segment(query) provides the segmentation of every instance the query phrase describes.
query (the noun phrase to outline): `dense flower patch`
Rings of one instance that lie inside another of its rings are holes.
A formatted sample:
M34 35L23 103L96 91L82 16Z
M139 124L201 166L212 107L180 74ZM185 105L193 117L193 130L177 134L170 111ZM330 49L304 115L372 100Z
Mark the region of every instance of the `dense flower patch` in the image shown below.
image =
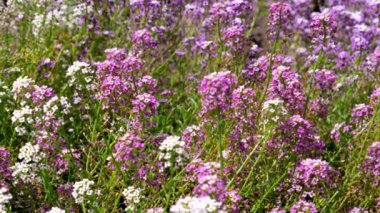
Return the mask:
M306 213L329 212L380 212L380 0L172 0L168 1L148 0L9 0L0 2L0 213L7 212L116 212L177 213L236 212Z

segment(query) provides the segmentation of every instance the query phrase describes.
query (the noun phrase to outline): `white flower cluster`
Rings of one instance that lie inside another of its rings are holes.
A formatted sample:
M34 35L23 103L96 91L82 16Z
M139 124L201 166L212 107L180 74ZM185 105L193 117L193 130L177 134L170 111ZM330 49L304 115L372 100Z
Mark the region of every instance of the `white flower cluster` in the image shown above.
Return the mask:
M3 97L6 97L9 93L9 89L1 79L0 80L0 105L3 101Z
M20 149L18 157L21 161L22 162L18 162L13 166L11 168L12 172L12 176L16 178L16 183L20 180L27 183L37 183L41 181L40 177L38 175L39 168L43 167L42 163L41 162L45 156L45 155L40 149L39 145L33 145L29 142L22 147Z
M161 207L157 207L155 208L151 208L146 211L146 213L164 213L164 209Z
M164 168L170 168L174 162L178 165L182 165L184 164L184 160L187 159L187 154L184 148L185 146L185 142L180 140L180 137L176 136L168 136L160 145L159 149L160 151L159 155L159 159L164 162Z
M72 107L68 100L68 98L63 96L61 97L55 95L47 98L39 94L41 90L50 89L46 86L41 86L35 85L33 80L27 77L20 77L13 82L12 91L14 100L21 106L13 110L12 116L11 120L13 125L15 125L15 131L20 135L26 135L28 132L27 127L33 126L33 124L51 120L52 119L57 119L63 125L63 119L57 115L65 115L69 114L71 107ZM38 99L39 103L37 105L34 99ZM43 131L40 135L44 135Z
M78 83L75 85L77 90L81 90L83 89L81 83L85 83L86 85L86 89L89 90L91 89L91 84L90 84L93 80L94 76L93 78L95 72L88 63L77 61L75 61L68 69L65 76L69 78L69 85L72 86L76 83ZM80 81L84 81L85 82L80 82Z
M65 210L61 209L57 207L54 207L52 208L48 211L45 213L65 213Z
M14 81L12 85L12 89L11 92L13 93L15 101L16 100L17 100L21 97L25 95L29 95L30 96L32 94L24 94L23 91L24 90L28 88L29 88L34 85L34 81L30 78L25 76L21 76ZM22 103L21 105L23 105Z
M281 119L288 114L288 112L284 106L284 102L282 100L278 99L272 99L264 102L262 108L262 113L266 115L267 116L262 116L266 118L264 121L265 124L269 122L270 121L274 122L278 122Z
M171 205L170 212L175 213L208 213L215 212L220 208L222 204L211 198L207 196L203 197L193 197L187 196L187 197L179 199L176 203L176 204L172 206Z
M33 119L31 117L33 111L32 110L30 107L31 106L23 106L22 108L17 110L17 109L13 111L12 117L11 120L13 124L18 123L24 123L25 121L31 124L33 121Z
M5 187L0 187L0 213L4 213L8 212L6 210L6 206L12 198L12 196L9 192L9 190Z
M18 157L21 160L26 163L39 163L45 156L45 154L41 152L40 151L40 146L36 144L37 145L33 145L29 142L24 145L24 146L20 148L20 151Z
M92 6L85 3L74 5L67 5L63 3L65 2L61 2L53 7L56 7L45 14L43 12L42 14L36 13L34 18L32 22L33 30L33 35L38 36L45 26L58 26L67 27L71 30L80 24L80 18L93 10ZM50 8L45 8L48 9Z
M127 211L129 210L134 211L135 209L135 205L139 203L141 198L141 189L133 186L129 186L128 188L124 189L122 193L125 198L125 203L126 201L127 206L125 210Z
M93 184L94 186L94 181L87 179L83 179L82 181L76 182L73 186L73 190L72 195L74 198L76 203L80 204L84 202L86 197L86 196L90 196L94 194L94 190L92 188Z

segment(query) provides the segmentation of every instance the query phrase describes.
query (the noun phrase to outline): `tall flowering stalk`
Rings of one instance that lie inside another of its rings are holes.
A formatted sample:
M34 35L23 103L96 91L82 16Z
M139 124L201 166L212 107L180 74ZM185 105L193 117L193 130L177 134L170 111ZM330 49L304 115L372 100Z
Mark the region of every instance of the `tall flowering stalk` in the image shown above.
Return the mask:
M202 97L202 103L201 116L212 116L216 114L216 118L218 123L218 132L219 136L218 143L218 148L219 156L221 163L221 176L223 176L224 168L223 145L222 136L223 134L222 119L225 118L226 114L231 107L231 101L233 93L233 88L237 82L237 78L234 74L229 71L220 71L222 72L213 73L206 76L202 80L199 88L199 92Z

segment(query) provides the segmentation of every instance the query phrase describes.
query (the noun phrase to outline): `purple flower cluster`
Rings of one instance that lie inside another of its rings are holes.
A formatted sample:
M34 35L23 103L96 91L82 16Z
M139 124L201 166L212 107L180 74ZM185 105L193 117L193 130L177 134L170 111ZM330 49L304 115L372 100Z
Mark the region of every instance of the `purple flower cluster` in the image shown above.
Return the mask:
M254 90L251 88L247 88L244 86L240 86L233 91L232 100L232 105L231 105L233 112L231 116L235 121L235 128L231 131L230 137L232 140L237 142L233 146L237 145L238 148L242 150L247 150L251 137L253 136L251 130L255 129L255 123L254 121L256 116L256 112L254 108L256 100Z
M196 145L197 147L201 146L203 142L205 139L205 135L204 130L203 130L201 125L191 125L193 126L189 126L183 130L182 134L181 139L186 142L186 146L189 147Z
M153 37L151 32L147 29L136 30L132 35L132 39L131 39L133 43L136 47L140 47L143 49L155 48L157 45L157 40Z
M10 163L11 156L10 153L5 147L1 146L0 147L0 182L0 184L2 180L5 180L11 178Z
M311 113L316 115L322 118L325 118L327 116L328 112L329 105L328 101L322 98L317 98L310 101L310 107Z
M235 25L230 27L223 30L222 31L222 35L223 33L222 39L225 43L226 46L231 48L234 51L241 51L244 46L243 44L244 40L244 33L245 28L244 26L239 24L240 25Z
M142 72L143 60L133 55L129 55L122 49L113 48L106 50L107 56L105 61L97 63L97 72L96 74L99 87L97 90L98 94L97 96L103 103L103 109L105 110L109 109L118 116L125 116L134 114L134 116L131 120L132 125L130 126L134 129L141 129L144 116L148 118L151 116L156 114L159 102L153 94L156 92L157 81L153 77L146 75Z
M332 91L337 78L337 75L332 71L325 69L319 69L314 72L314 79L313 84L314 86L322 91ZM309 71L309 75L313 75L313 71Z
M235 75L229 71L222 71L220 72L212 73L204 77L200 83L199 92L202 98L202 104L201 115L217 110L219 110L222 115L229 109L231 108L231 103L233 92L234 87L237 82L237 79Z
M315 153L320 153L323 149L325 147L325 143L321 140L320 140L318 135L317 130L311 122L303 118L299 115L295 115L290 118L279 125L276 135L274 140L269 141L268 146L278 149L286 149L284 150L286 153L286 150L303 155L307 155ZM280 154L283 155L284 153Z
M316 53L320 51L328 51L335 48L335 43L334 38L333 36L335 32L337 27L337 22L336 24L335 18L331 13L330 11L323 11L325 12L317 13L313 14L313 16L310 25L312 36L311 34L312 40L312 42L314 46L314 52Z
M371 106L364 104L357 104L353 109L351 113L352 119L351 119L353 123L358 125L361 124L362 124L370 119L371 116L372 118L374 111L373 113L373 109Z
M290 4L283 2L275 2L270 5L269 10L269 22L268 22L270 34L269 32L269 38L273 40L277 39L277 37L281 38L285 38L285 36L289 35L291 31L291 20L293 20L293 12Z
M380 100L380 88L377 88L373 90L370 97L370 101L373 106L377 106L379 104Z
M217 201L224 202L229 199L234 205L230 208L236 209L236 203L241 200L241 196L234 190L227 189L225 181L221 178L216 175L220 173L220 164L215 162L208 162L204 163L201 159L196 159L186 166L186 171L188 174L187 179L198 184L193 188L193 194L199 197L207 196L214 197Z
M267 77L268 68L269 64L269 60L267 56L261 56L253 63L248 64L246 69L244 70L243 71L243 75L248 79L254 83L257 83L264 82L264 81Z
M287 190L290 193L297 193L302 194L302 197L313 197L316 195L323 195L325 190L326 186L330 188L335 188L337 185L337 172L333 170L333 168L325 161L317 159L306 159L301 161L295 169L290 171L290 173L292 176L290 180L291 184L291 188Z
M228 24L228 22L240 16L251 9L251 7L247 1L245 0L230 0L232 1L228 1L216 2L212 4L209 10L209 14L208 18L205 19L202 25L206 27L214 26L218 23Z
M293 70L287 66L279 66L273 70L273 75L270 83L269 92L269 99L273 99L278 98L282 99L285 103L287 107L287 109L293 112L302 112L304 108L306 98L305 94L303 90L303 86L299 79L301 77Z
M362 166L365 172L370 176L373 183L373 185L378 186L380 179L380 141L376 141L378 142L375 142L369 147L367 156L364 161Z
M156 114L157 112L157 108L159 104L156 98L150 94L148 93L143 93L138 95L137 95L135 99L133 100L132 101L133 109L132 107L132 112L137 114L141 114L142 116L149 117Z
M315 204L311 202L307 202L307 201L301 199L290 208L290 213L318 213L318 209L316 208Z
M114 157L116 162L120 163L122 169L125 170L131 167L136 167L137 165L137 158L142 156L140 156L140 154L143 150L145 146L144 145L142 138L136 135L132 132L127 132L127 133L119 137L115 145L113 156Z

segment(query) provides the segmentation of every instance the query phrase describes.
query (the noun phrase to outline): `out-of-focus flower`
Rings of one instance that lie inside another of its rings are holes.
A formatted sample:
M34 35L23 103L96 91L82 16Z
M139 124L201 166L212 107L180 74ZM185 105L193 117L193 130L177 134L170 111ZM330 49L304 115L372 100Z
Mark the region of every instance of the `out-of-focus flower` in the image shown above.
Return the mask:
M207 197L194 197L186 196L188 197L181 198L177 201L175 205L171 206L170 211L170 212L175 213L189 213L202 212L209 213L216 212L220 208L222 204L211 198L206 196Z
M140 203L141 197L141 189L133 186L129 186L128 188L124 189L122 193L125 199L125 202L127 206L126 209L126 211L131 210L131 211L135 211L136 209L135 210L137 204Z
M318 211L314 203L305 201L304 200L300 200L292 206L290 210L290 213L318 213Z
M380 141L376 141L378 142L375 142L369 147L367 156L366 157L363 162L362 167L367 174L371 177L370 180L372 181L373 185L377 186L379 184L380 178Z

